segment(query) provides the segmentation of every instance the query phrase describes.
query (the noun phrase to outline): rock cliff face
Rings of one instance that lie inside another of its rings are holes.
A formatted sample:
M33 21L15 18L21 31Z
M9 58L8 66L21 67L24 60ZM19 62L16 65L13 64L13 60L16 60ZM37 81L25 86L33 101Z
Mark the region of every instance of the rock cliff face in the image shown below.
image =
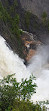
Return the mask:
M49 32L48 32L46 27L44 26L43 25L40 19L37 19L39 18L35 16L35 14L40 17L43 11L47 11L48 14L48 7L49 9L48 5L49 7L48 3L49 4L48 0L46 2L46 0L44 1L40 0L34 1L36 0L0 0L0 35L1 35L5 38L7 42L10 46L13 51L17 53L20 57L27 61L36 53L36 47L42 43L47 44L49 44ZM18 31L18 33L16 32L17 28L18 29L26 30L25 31L29 32L29 34L27 33L23 33L21 32L20 36L17 36L17 35L19 32L19 30ZM19 17L18 21L19 19L19 25L16 24L17 20L16 18L15 20L16 15L18 19ZM33 35L34 40L30 40L30 35L31 33L31 39L32 37L32 33ZM26 11L26 10L30 10L32 13ZM45 7L45 9L43 8L41 7ZM13 27L14 25L14 29ZM43 5L44 4L46 5ZM16 27L17 26L19 27Z
M49 0L20 0L22 7L26 10L31 12L36 15L40 18L44 11L45 12L46 12L49 18Z

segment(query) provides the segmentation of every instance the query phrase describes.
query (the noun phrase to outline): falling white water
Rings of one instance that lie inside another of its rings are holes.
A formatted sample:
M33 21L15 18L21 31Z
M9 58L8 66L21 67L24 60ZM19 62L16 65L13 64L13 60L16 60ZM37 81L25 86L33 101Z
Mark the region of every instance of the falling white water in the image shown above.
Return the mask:
M37 79L36 80L37 86L38 86L36 91L37 93L32 96L32 100L37 101L45 100L49 99L49 46L43 46L39 48L38 47L37 54L33 57L32 58L29 63L29 66L27 66L27 69L23 62L23 60L18 57L18 55L13 53L13 51L12 51L7 47L4 39L2 39L4 38L0 36L0 76L2 77L7 75L10 74L16 73L16 77L19 82L21 79L22 78L28 78L32 72L36 77Z
M45 101L43 100L49 100L49 46L48 45L46 46L42 46L38 48L37 53L33 58L32 56L32 58L29 63L30 63L28 67L28 70L30 70L30 72L34 74L36 77L36 81L38 88L37 86L36 94L33 95L32 99L35 101L43 101L41 100Z
M27 71L26 67L23 63L23 60L18 57L18 55L13 53L13 51L12 51L6 46L6 42L4 38L3 40L3 37L0 36L0 75L1 77L6 76L10 74L16 73L15 74L18 81L21 81L21 78L24 78L29 77L30 73Z

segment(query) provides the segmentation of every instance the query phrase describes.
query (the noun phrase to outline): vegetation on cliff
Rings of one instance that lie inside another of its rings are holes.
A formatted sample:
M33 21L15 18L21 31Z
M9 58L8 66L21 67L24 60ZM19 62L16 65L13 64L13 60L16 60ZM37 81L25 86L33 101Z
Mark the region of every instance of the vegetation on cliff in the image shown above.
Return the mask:
M3 34L3 36L5 36L6 39L6 36L11 36L7 38L9 39L9 41L10 41L14 43L14 40L18 49L17 49L17 53L19 52L19 54L21 56L23 55L23 48L24 48L24 46L22 47L22 45L23 44L20 36L22 32L22 31L19 29L19 14L17 13L14 15L12 17L13 11L16 5L16 3L15 3L16 1L14 0L14 6L13 5L9 7L9 11L8 11L8 8L3 5L3 3L0 1L0 23L2 23L3 24L3 26L1 26L2 31L0 31L1 34ZM5 2L6 6L10 4L8 4L8 1ZM7 29L4 29L5 26ZM12 10L12 7L13 7L13 10ZM9 31L10 33L7 32ZM13 45L14 48L16 49ZM4 30L6 30L4 31ZM3 29L4 29L4 30ZM7 41L8 42L8 41ZM10 44L11 45L11 44Z
M6 40L12 49L13 50L18 53L20 57L25 59L26 55L25 56L23 52L27 49L26 48L23 43L22 39L23 35L22 31L19 29L22 29L35 34L37 33L38 35L38 32L43 31L45 27L43 24L43 21L41 24L41 22L38 18L38 17L34 15L30 12L26 11L23 9L22 8L20 2L20 0L11 0L13 1L7 0L3 0L5 1L1 0L0 3L0 34L3 35L3 36ZM45 24L45 17L43 14L42 19L44 22ZM49 20L48 23L49 24ZM48 26L49 29L49 25ZM38 37L37 38L38 40Z
M47 17L47 13L45 12L43 12L42 17L42 22L45 27L47 27L48 32L49 30L49 18Z
M3 7L2 3L0 1L0 18L5 24L6 25L7 24L8 25L11 32L15 35L16 35L17 39L20 35L19 24L19 15L16 13L14 17L10 15L12 9L10 9L10 13L8 13L7 9ZM14 7L14 6L13 5L13 7ZM11 7L10 6L10 8L11 8Z

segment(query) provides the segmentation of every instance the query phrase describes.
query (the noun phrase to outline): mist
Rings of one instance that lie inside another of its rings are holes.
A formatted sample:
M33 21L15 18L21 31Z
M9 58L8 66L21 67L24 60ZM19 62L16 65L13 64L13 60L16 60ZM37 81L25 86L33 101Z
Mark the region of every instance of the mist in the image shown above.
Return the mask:
M33 95L32 99L35 101L39 101L44 100L42 101L47 100L49 100L49 45L43 45L37 48L37 52L35 56L33 56L29 62L29 63L28 67L27 67L30 72L36 77L36 81L37 85L38 86L36 90L36 94Z

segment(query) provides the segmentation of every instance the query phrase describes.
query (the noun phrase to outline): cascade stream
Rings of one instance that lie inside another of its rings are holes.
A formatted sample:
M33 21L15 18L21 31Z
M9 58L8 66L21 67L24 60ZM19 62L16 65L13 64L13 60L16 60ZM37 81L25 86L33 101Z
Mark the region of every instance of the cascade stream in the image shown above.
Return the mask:
M37 86L36 92L37 93L33 95L31 99L31 100L36 101L41 101L41 99L44 100L48 100L49 98L49 46L42 46L37 49L37 52L35 56L33 57L32 58L29 62L29 65L26 67L23 62L23 61L18 55L13 53L14 52L10 50L12 49L8 49L10 48L6 45L6 43L5 39L1 36L0 37L0 78L9 75L7 74L11 74L15 73L16 79L19 81L21 81L21 78L28 78L32 72L36 78L36 79L35 83L36 81L38 88Z

